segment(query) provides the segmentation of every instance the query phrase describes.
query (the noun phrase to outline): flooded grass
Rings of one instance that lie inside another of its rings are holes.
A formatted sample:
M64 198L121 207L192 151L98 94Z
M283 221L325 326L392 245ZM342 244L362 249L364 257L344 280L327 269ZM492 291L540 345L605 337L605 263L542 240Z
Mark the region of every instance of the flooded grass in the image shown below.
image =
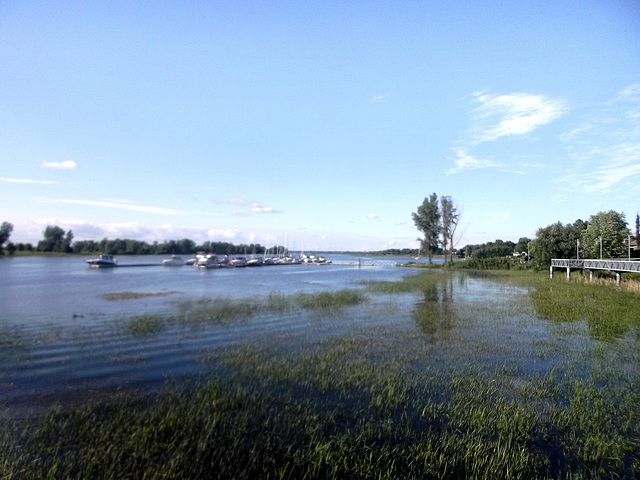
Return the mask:
M314 295L272 296L256 300L182 303L175 317L137 317L140 332L161 330L168 323L196 317L195 326L251 318L266 311L278 316L301 310L331 315L345 307L359 306L365 318L347 334L333 334L302 343L297 336L282 335L210 350L204 361L210 366L210 374L197 381L171 382L162 390L142 395L120 394L65 412L52 412L39 418L4 421L0 434L0 478L443 478L637 478L640 474L640 342L637 314L640 298L606 286L580 292L573 285L530 274L474 277L456 272L429 271L395 283L368 283L364 289ZM367 311L403 316L401 308L368 307L374 295L409 295L415 305L404 321L367 324ZM607 319L599 304L611 306L615 327L594 327ZM351 314L336 317L336 321L349 322Z
M138 299L152 297L161 297L168 296L173 294L180 293L176 291L171 291L167 292L148 293L136 292L120 292L106 293L102 295L103 298L110 301L117 301Z
M177 313L173 314L159 313L134 316L124 321L127 329L136 336L150 336L162 332L167 325L177 323L192 328L201 328L208 325L226 325L236 322L246 320L255 315L269 313L283 313L298 310L320 311L326 315L339 312L345 307L359 304L365 300L365 296L362 292L354 290L341 290L334 292L324 292L292 295L288 296L276 294L272 294L264 298L255 299L251 298L241 299L220 298L210 299L206 298L181 300L178 304Z

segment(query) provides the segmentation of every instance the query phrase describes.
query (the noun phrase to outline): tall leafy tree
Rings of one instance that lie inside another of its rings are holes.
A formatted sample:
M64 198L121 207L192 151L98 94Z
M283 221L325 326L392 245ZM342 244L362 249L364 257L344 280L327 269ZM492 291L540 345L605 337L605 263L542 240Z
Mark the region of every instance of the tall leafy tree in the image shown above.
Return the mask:
M0 227L0 255L4 254L3 248L5 243L7 242L13 230L13 224L5 221Z
M433 254L437 251L439 238L441 229L440 222L441 215L439 210L438 197L434 192L430 197L424 199L423 203L418 207L417 212L413 213L412 217L415 225L418 230L423 233L424 238L420 239L421 245L421 249L428 257L429 263L432 263Z
M536 233L536 239L531 242L531 255L533 259L535 267L539 269L548 268L553 258L576 258L577 241L586 227L586 225L582 220L578 220L572 224L563 225L560 221L546 227L539 228Z
M585 258L600 258L600 251L603 258L619 258L627 256L629 229L626 221L625 214L611 210L607 212L600 212L590 217L586 229L581 232L580 238L581 246Z
M47 226L43 233L44 239L38 242L37 249L38 251L47 252L60 252L64 251L63 246L65 235L65 231L61 227L57 226Z
M450 196L443 196L440 198L441 210L441 230L443 238L443 243L446 255L447 245L450 247L449 252L450 261L452 261L455 234L459 221L460 215Z

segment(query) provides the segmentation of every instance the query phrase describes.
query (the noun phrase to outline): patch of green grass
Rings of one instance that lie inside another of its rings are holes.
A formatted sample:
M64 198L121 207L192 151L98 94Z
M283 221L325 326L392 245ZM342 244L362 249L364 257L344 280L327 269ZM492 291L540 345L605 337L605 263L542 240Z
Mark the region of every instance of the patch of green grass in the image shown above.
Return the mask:
M551 280L547 278L543 280L538 279L531 283L535 287L529 292L536 312L541 317L556 322L565 322L586 321L593 338L604 339L620 338L630 328L640 328L640 294L620 289L606 285L592 284L580 282L569 282L561 278Z
M361 291L353 290L342 290L333 292L307 293L300 293L295 296L295 300L298 305L304 309L321 310L338 309L347 306L356 305L362 302L365 297Z
M136 336L150 336L161 332L169 324L176 323L193 328L199 328L209 325L227 325L234 322L247 320L253 316L262 313L290 313L296 310L303 310L318 311L324 314L336 313L345 307L356 305L364 301L366 295L358 290L341 290L334 292L325 292L284 296L286 295L272 294L263 298L247 298L241 299L219 298L211 299L207 298L182 300L178 304L176 312L169 314L159 313L155 314L151 313L132 317L124 321L127 329Z
M135 337L142 337L154 335L164 330L167 323L165 316L157 314L145 314L133 317L127 320L126 323L128 329Z
M115 301L137 299L151 297L158 297L171 295L180 292L172 291L166 292L149 293L137 292L120 292L106 293L101 296L110 301Z
M1 478L47 477L78 478L341 478L593 478L632 477L640 473L639 419L637 377L616 389L598 387L593 380L552 375L522 381L520 387L529 390L529 397L509 399L503 392L513 388L512 377L519 374L508 369L481 375L470 367L456 371L432 367L416 374L411 368L411 356L389 355L387 342L335 338L321 343L316 350L283 354L274 349L246 346L217 353L216 364L221 361L226 372L194 387L177 388L144 397L117 395L110 400L65 413L55 413L30 422L5 423L0 433Z

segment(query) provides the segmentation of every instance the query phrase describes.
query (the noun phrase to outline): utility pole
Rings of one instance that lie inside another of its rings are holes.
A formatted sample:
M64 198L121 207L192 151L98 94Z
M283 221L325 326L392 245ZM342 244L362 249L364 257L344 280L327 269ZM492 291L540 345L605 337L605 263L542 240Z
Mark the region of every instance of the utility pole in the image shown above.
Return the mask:
M600 237L600 258L602 261L603 257L602 240L602 237Z

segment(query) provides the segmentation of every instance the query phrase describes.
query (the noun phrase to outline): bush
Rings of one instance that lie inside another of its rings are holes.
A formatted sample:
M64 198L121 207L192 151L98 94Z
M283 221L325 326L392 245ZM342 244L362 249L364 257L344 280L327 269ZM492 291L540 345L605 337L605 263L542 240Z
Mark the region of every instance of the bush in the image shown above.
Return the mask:
M527 263L520 263L520 260L507 257L490 257L488 258L469 258L465 261L456 263L456 267L461 268L481 270L513 270L515 269L520 270L529 268Z

